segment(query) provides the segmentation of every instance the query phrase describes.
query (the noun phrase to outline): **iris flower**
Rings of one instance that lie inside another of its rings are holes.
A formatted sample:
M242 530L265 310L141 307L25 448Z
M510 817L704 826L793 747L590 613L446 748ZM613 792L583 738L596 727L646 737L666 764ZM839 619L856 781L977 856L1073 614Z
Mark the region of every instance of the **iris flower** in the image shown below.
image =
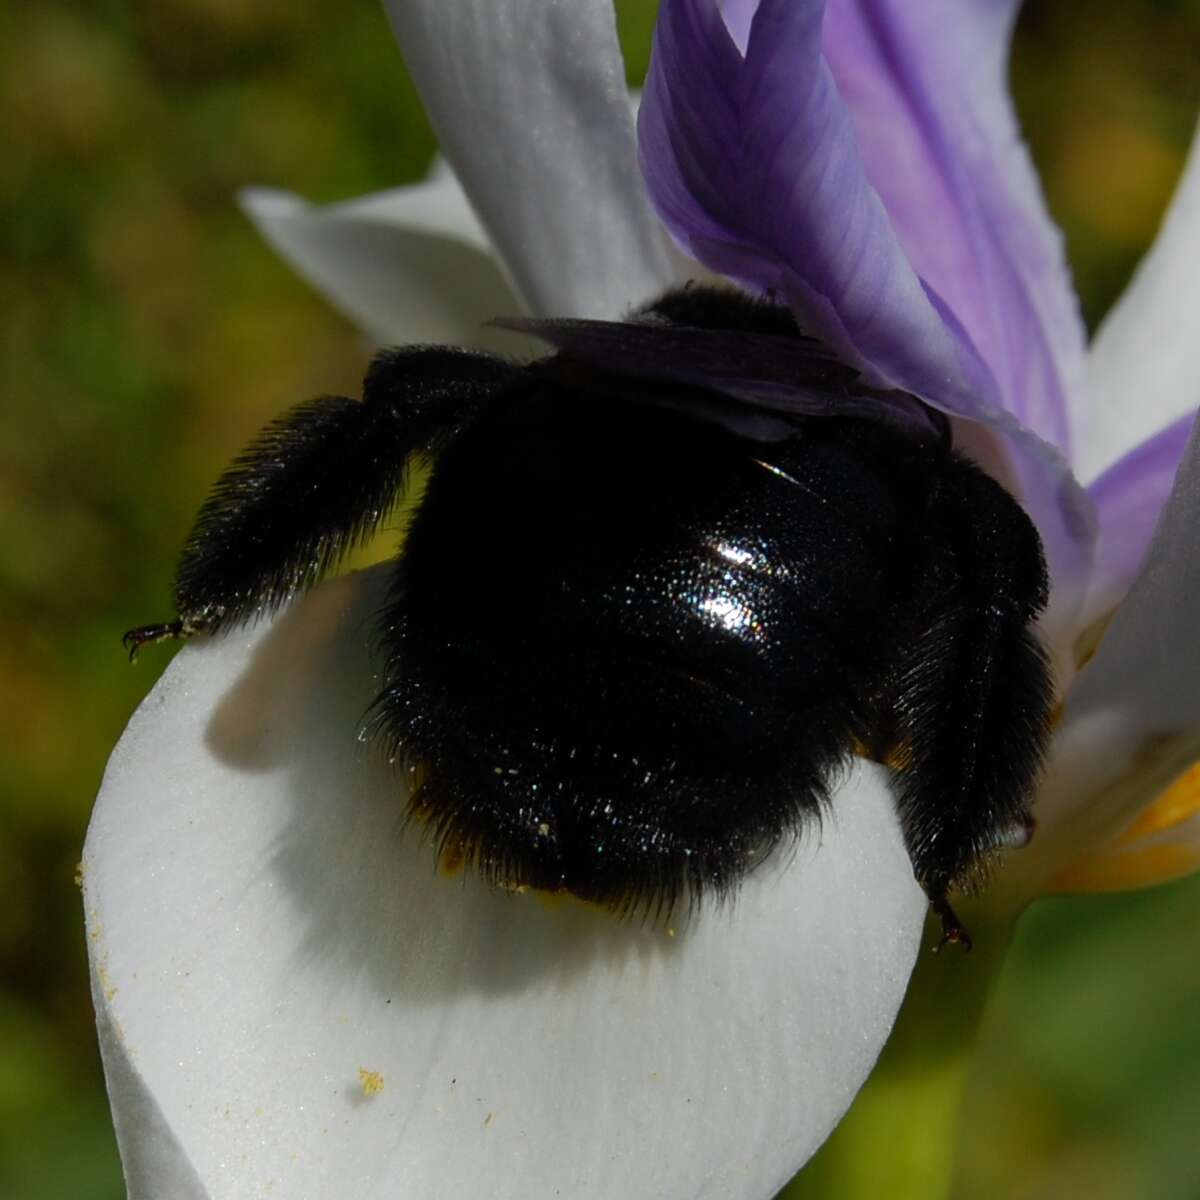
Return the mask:
M1191 162L1154 250L1089 349L1056 234L1015 123L1005 77L1014 0L664 0L640 121L640 159L608 0L391 0L390 16L449 163L420 185L318 210L282 193L249 191L244 203L266 238L378 341L477 342L481 320L518 311L613 318L704 266L758 292L769 289L870 378L910 390L954 417L956 437L1014 490L1041 528L1055 587L1043 631L1055 663L1061 707L1030 846L1012 854L982 904L1010 916L1047 889L1136 885L1194 870L1200 860L1196 775L1185 770L1200 757L1200 644L1193 616L1200 587L1200 444L1188 434L1200 391L1190 295L1200 256L1200 163ZM355 733L378 685L369 632L382 580L371 570L321 587L270 622L184 647L130 724L105 774L82 866L95 1004L118 1141L133 1200L253 1197L772 1197L841 1119L885 1045L921 943L926 901L911 874L882 767L858 761L840 784L826 826L755 871L732 903L665 926L623 923L578 904L503 893L437 871L430 848L402 824L401 781Z

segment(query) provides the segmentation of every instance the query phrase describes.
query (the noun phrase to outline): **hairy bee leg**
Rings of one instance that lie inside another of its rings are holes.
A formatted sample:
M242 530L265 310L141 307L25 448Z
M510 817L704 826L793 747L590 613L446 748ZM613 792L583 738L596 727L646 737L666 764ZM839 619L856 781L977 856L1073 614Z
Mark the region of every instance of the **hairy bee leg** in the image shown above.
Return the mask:
M962 940L965 933L945 898L948 890L979 881L990 858L1013 839L1013 832L1032 828L1030 803L1048 737L1052 690L1046 656L1031 627L1047 596L1045 568L1037 533L1026 515L1002 488L965 459L950 458L932 493L926 528L929 602L893 671L890 687L898 747L896 781L901 821L916 874L943 920L944 942Z
M523 379L520 368L498 358L469 351L437 347L416 347L382 352L371 365L364 382L362 400L327 396L295 407L265 428L219 479L199 513L180 558L175 585L177 621L130 630L125 640L132 653L148 642L226 628L273 611L319 581L345 554L374 533L403 489L409 460L415 452L436 448L474 418L481 405Z

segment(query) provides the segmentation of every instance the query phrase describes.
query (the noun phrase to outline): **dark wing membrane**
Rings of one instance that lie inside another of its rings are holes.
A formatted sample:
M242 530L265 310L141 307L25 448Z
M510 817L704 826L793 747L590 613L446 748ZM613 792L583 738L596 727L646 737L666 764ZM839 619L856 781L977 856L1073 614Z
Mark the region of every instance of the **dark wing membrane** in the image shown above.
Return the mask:
M734 401L722 416L722 403L714 400L702 416L718 420L744 432L747 408L785 418L855 416L886 423L921 441L944 441L947 429L945 418L908 393L870 388L823 343L804 335L792 336L708 329L646 322L614 322L585 319L548 319L509 317L492 320L494 326L534 336L568 356L613 373L674 382L712 390ZM791 430L785 419L775 427Z

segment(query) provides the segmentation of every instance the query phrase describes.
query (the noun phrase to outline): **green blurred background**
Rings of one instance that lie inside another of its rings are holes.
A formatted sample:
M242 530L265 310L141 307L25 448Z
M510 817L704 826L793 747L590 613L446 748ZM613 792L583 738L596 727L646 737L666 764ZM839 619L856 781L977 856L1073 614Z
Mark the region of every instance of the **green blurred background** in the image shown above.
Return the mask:
M173 559L206 486L231 454L269 417L301 397L354 390L367 353L361 338L261 245L231 201L236 187L252 182L288 187L319 201L348 197L418 176L434 145L379 8L369 0L344 5L299 0L5 0L0 48L0 304L0 365L5 413L0 449L0 1020L0 1197L113 1200L123 1194L91 1022L80 908L73 880L89 810L109 748L164 662L165 650L128 667L118 639L127 626L166 613ZM1045 902L1025 919L989 1015L961 1141L961 1197L1088 1197L1092 1200L1200 1196L1200 880L1138 895ZM1090 324L1111 304L1152 235L1177 177L1200 103L1200 4L1195 0L1030 0L1019 33L1013 82L1053 211L1063 225ZM617 5L634 82L646 66L653 5L643 0Z

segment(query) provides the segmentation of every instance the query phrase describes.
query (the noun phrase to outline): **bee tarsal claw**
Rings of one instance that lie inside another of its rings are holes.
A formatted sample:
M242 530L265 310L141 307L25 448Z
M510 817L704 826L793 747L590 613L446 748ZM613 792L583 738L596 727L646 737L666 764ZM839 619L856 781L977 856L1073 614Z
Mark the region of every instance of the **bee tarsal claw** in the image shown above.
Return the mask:
M139 651L144 644L179 638L185 635L184 625L182 619L171 622L137 627L126 632L122 638L122 643L128 652L130 662L135 662Z
M969 933L950 904L944 896L931 899L931 908L941 921L942 927L942 935L939 941L933 948L933 953L939 953L946 945L955 944L962 946L965 952L970 952L973 943Z

